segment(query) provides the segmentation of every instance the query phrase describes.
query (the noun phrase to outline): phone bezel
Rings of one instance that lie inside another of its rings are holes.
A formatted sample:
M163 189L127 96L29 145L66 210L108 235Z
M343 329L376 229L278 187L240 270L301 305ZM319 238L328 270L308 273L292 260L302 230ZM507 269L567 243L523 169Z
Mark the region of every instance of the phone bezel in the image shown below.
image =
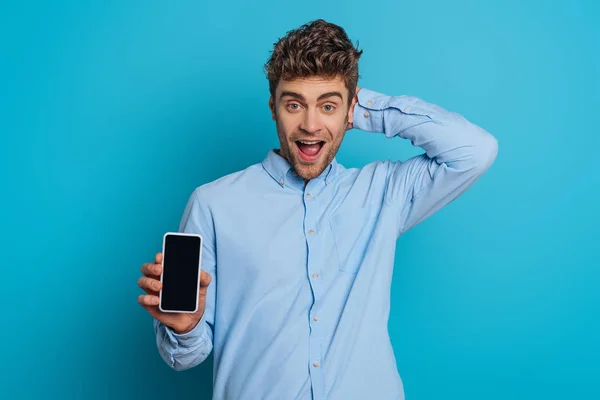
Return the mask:
M192 314L198 312L198 306L200 286L200 282L201 274L202 270L201 265L202 258L203 238L200 234L191 233L175 232L166 232L163 236L162 254L163 256L161 264L161 277L160 275L161 288L159 292L159 311L166 313L187 313ZM195 307L193 311L184 310L180 310L162 309L162 288L164 269L164 264L166 252L166 240L168 236L188 236L195 237L199 238L200 242L200 246L198 268L198 279L196 287L196 296Z

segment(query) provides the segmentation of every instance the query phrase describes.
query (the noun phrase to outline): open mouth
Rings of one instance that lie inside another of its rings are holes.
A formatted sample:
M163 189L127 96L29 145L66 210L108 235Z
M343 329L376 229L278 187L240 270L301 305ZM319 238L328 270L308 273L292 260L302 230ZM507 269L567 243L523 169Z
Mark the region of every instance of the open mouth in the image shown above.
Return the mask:
M319 158L321 151L324 146L325 142L323 141L312 141L296 140L295 143L298 149L298 153L300 157L303 161L310 162L314 162Z

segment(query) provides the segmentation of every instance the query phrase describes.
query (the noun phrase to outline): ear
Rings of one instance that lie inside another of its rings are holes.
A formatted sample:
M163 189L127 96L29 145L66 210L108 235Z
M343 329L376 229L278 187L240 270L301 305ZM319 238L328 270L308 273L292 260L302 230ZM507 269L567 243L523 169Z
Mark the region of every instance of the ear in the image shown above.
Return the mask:
M348 112L348 123L351 128L353 125L354 113L355 105L357 104L358 100L358 96L356 95L352 98Z
M272 120L276 121L276 117L274 101L272 96L270 96L268 104L271 111L272 116Z
M357 86L355 94L350 103L347 116L347 130L350 130L354 128L354 123L353 125L354 117L354 111L355 107L358 102L358 91L361 89Z

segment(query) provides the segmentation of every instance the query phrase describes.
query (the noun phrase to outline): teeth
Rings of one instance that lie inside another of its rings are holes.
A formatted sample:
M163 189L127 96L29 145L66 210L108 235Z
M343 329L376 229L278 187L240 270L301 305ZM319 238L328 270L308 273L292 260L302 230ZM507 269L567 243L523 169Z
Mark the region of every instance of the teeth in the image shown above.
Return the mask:
M320 141L300 141L300 143L308 145L311 145L320 143Z

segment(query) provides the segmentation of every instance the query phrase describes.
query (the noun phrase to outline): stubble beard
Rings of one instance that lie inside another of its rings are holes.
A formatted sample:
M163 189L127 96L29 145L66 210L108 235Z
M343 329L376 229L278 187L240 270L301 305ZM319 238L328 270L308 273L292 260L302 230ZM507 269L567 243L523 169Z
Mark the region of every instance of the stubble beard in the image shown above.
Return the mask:
M337 153L345 135L345 129L341 134L338 140L327 142L328 149L326 154L322 161L317 164L303 162L298 156L295 150L291 150L295 147L295 141L288 141L287 137L280 127L279 121L276 122L280 144L280 150L279 154L287 160L298 176L307 181L308 181L317 177L326 169L333 160ZM345 119L344 126L347 126L347 116Z

